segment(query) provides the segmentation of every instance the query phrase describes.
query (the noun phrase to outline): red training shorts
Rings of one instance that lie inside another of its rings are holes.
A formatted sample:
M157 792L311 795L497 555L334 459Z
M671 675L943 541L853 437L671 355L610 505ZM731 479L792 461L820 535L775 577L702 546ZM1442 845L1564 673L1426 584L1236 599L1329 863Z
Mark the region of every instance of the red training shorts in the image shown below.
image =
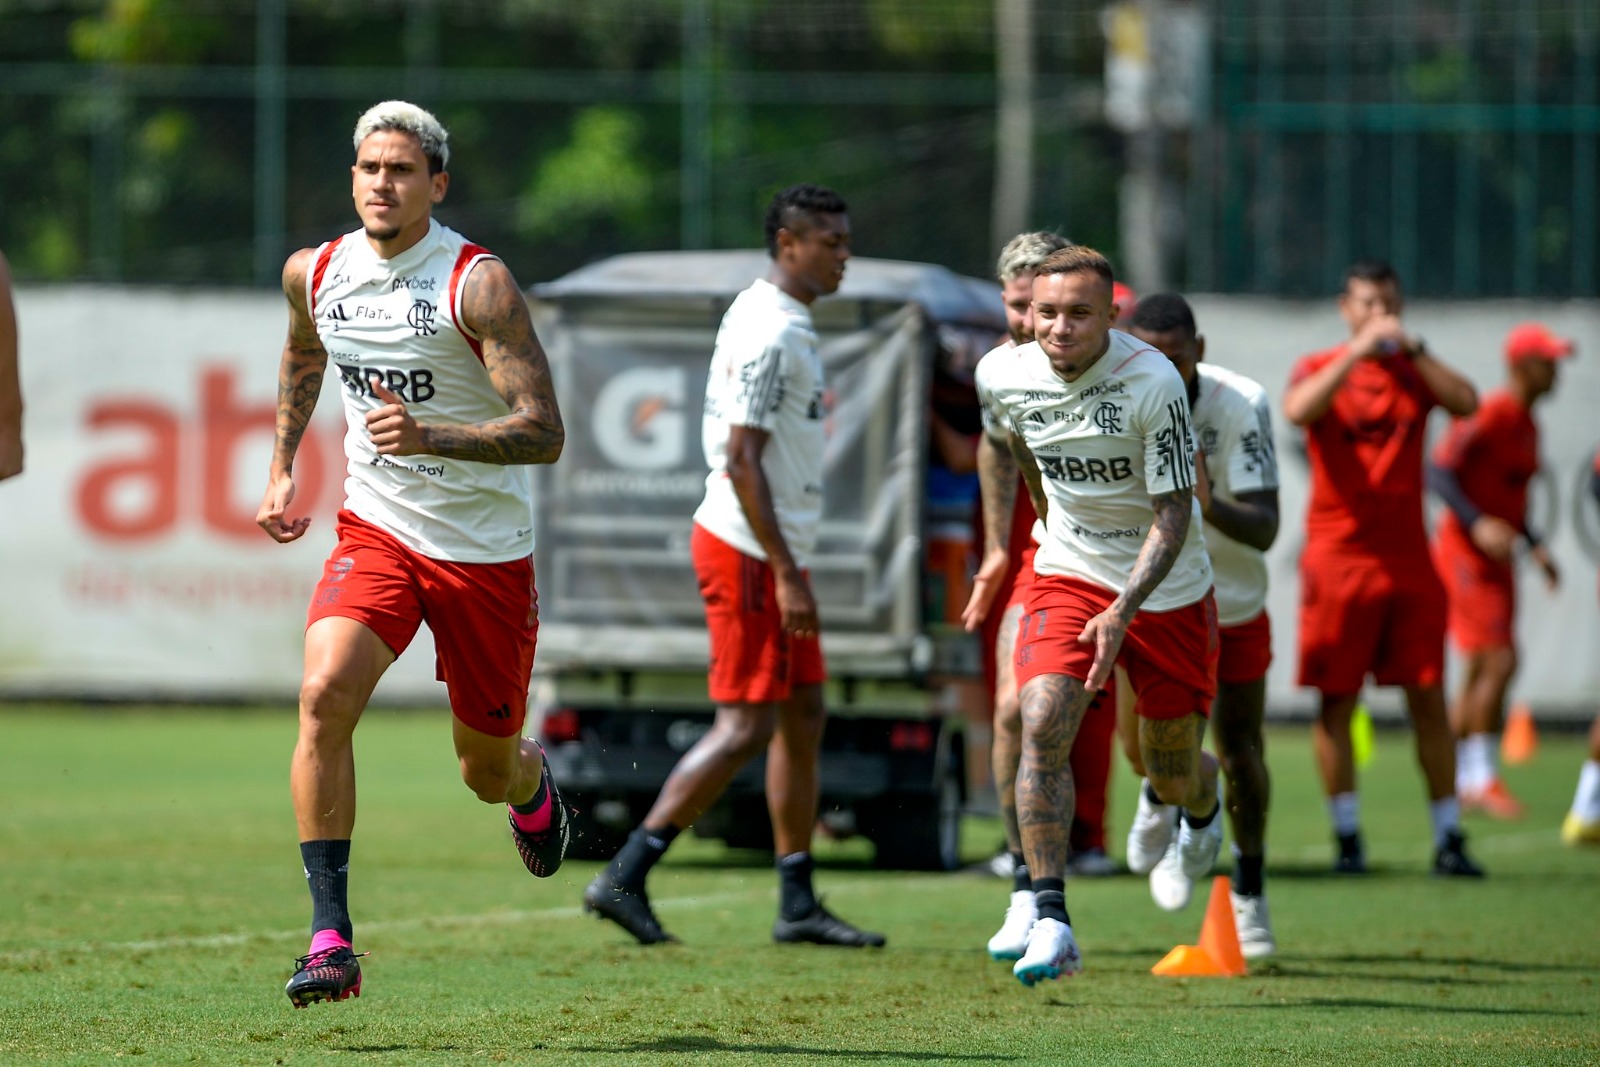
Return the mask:
M1450 638L1462 652L1469 654L1514 647L1515 580L1513 567L1491 560L1449 527L1443 528L1433 545L1435 563L1448 598L1447 627Z
M1298 684L1341 695L1358 693L1369 671L1379 686L1428 686L1442 684L1446 611L1445 592L1429 559L1424 555L1415 560L1388 563L1348 558L1302 558L1298 646Z
M490 564L441 561L417 554L385 531L344 509L336 518L337 545L326 563L308 612L307 626L327 617L351 618L370 628L398 656L404 652L425 619L435 639L437 678L446 684L453 714L466 726L497 738L518 735L524 723L538 627L532 558Z
M705 607L710 644L709 697L716 704L763 704L786 700L796 686L823 683L827 675L818 638L798 638L783 631L776 596L776 582L770 565L764 560L744 554L695 523L691 538L691 555Z
M1148 719L1171 719L1193 714L1208 715L1216 687L1219 640L1214 597L1209 590L1203 600L1171 611L1138 611L1127 631L1118 657L1137 696L1137 714ZM1055 673L1086 680L1095 657L1095 645L1078 640L1089 620L1109 608L1117 593L1075 578L1053 575L1037 575L1019 627L1016 661L1018 689L1034 677Z
M1025 607L1035 575L1034 568L1034 561L1039 545L1031 540L1021 554L1019 568L1013 582L1010 597L1004 609L1008 610L1012 606Z
M1270 617L1264 608L1257 616L1242 623L1220 628L1220 653L1217 676L1219 684L1238 685L1254 682L1264 677L1272 660Z

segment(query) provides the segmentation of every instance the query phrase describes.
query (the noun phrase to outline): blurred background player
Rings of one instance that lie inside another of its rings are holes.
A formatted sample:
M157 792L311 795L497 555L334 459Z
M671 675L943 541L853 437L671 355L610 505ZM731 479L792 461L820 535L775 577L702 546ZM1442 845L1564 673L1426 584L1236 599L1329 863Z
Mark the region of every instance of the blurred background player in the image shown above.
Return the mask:
M1572 804L1561 828L1561 839L1568 845L1600 845L1600 716L1596 716L1589 729L1587 757L1579 773L1579 779ZM1589 490L1595 504L1600 507L1600 449L1597 448L1590 474Z
M818 762L825 718L818 616L805 564L816 542L823 497L824 378L809 306L839 288L850 252L851 231L845 201L829 188L798 184L775 195L764 218L771 270L737 297L720 322L708 382L702 433L709 472L705 497L694 516L691 550L706 610L710 644L709 694L717 709L712 727L679 760L642 823L584 891L584 907L620 925L644 945L676 940L661 927L648 902L646 877L676 837L718 799L738 770L765 750L767 804L773 828L781 897L773 940L858 947L882 946L886 938L843 922L822 906L812 887L811 839L818 807Z
M0 253L0 481L21 474L24 463L22 425L24 408L19 375L17 328L9 267L4 255Z
M306 533L310 519L287 517L295 492L293 464L328 370L335 370L349 428L347 498L336 524L337 541L309 609L291 784L303 862L313 901L312 941L285 990L294 1006L361 994L347 899L348 867L356 801L353 732L376 684L427 619L452 708L454 744L464 782L484 803L507 804L512 838L530 873L548 878L564 860L570 820L536 742L521 738L537 632L531 536L533 517L529 464L555 462L565 436L547 365L520 288L503 262L431 218L448 187L448 133L430 113L409 103L388 100L364 112L355 127L351 193L363 227L319 247L292 254L282 273L291 318L279 374L276 440L258 523L277 542L292 542Z
M1193 441L1183 383L1167 359L1113 327L1111 264L1092 249L1073 246L1051 255L1036 271L1033 294L1036 342L1023 346L989 385L996 409L1005 415L1017 461L1046 524L1015 652L1024 736L1016 786L1018 820L1039 914L1014 973L1025 985L1078 972L1082 964L1064 899L1074 781L1068 757L1088 706L1120 658L1139 697L1141 750L1152 787L1162 802L1183 806L1178 844L1186 875L1197 879L1214 865L1221 841L1215 760L1201 750L1204 724L1215 690L1217 631L1211 572L1193 498ZM1164 851L1174 829L1169 823L1159 849Z
M1430 802L1435 874L1481 876L1483 872L1465 853L1455 789L1455 749L1442 690L1446 612L1445 594L1432 563L1423 517L1423 446L1427 415L1436 405L1457 416L1471 415L1478 405L1473 384L1433 355L1401 322L1402 297L1399 277L1387 263L1369 259L1348 267L1338 305L1349 332L1348 341L1298 360L1283 398L1285 417L1305 431L1310 469L1310 496L1300 574L1298 682L1318 690L1321 704L1311 732L1337 843L1336 872L1365 872L1350 724L1368 673L1378 685L1402 686Z
M1036 916L1031 881L1017 824L1014 786L1020 754L1021 728L1014 660L1017 629L1032 572L1032 562L1043 527L1026 492L1017 493L1021 477L1009 447L1003 413L996 411L987 385L1033 336L1032 287L1035 270L1048 256L1069 244L1058 234L1042 231L1017 235L1001 251L997 267L1007 318L1009 338L980 359L975 375L984 432L978 443L977 464L982 489L985 553L962 619L967 629L982 631L994 656L992 766L999 809L1006 836L1005 863L998 868L1013 878L1012 895L1003 924L987 945L995 959L1014 960L1021 956ZM1071 761L1076 789L1068 872L1091 877L1115 872L1104 846L1106 798L1115 723L1113 690L1107 688L1092 700L1072 750ZM998 601L1003 611L991 610Z
M1484 396L1475 414L1454 421L1433 452L1427 475L1428 486L1448 505L1435 527L1433 555L1448 596L1448 634L1463 656L1464 680L1449 713L1457 741L1456 791L1463 807L1508 820L1522 816L1522 805L1505 789L1495 761L1507 693L1518 664L1515 636L1515 552L1525 545L1553 591L1558 585L1558 572L1538 533L1527 523L1528 485L1540 468L1539 432L1532 408L1556 386L1558 361L1573 355L1573 344L1535 322L1514 327L1505 338L1506 383Z
M1265 832L1270 790L1263 735L1266 675L1271 659L1271 629L1266 607L1268 572L1264 553L1274 541L1279 526L1278 475L1268 395L1255 381L1205 361L1205 339L1198 334L1192 309L1178 293L1156 293L1141 300L1128 328L1134 337L1165 354L1184 380L1205 477L1197 478L1196 486L1214 578L1220 643L1216 695L1211 717L1214 745L1226 780L1225 803L1233 833L1234 866L1231 897L1241 948L1246 958L1258 958L1276 951L1264 887ZM1188 903L1194 883L1184 874L1175 844L1149 870L1153 896L1161 907L1175 911ZM1138 819L1175 817L1176 811L1156 802L1145 783L1141 783Z

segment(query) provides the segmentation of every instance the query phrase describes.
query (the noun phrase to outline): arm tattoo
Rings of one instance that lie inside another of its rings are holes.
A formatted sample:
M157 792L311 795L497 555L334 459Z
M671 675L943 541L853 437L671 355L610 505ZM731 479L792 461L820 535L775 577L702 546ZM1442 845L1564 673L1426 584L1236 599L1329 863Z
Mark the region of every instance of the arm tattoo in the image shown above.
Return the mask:
M1085 690L1083 681L1066 675L1043 675L1027 682L1021 694L1023 738L1015 790L1018 823L1034 877L1059 878L1065 873L1070 825L1074 810L1075 790L1069 759L1074 740L1093 694Z
M984 517L985 551L1006 547L1009 540L1009 527L1015 506L1018 471L1016 460L1009 447L1002 447L986 434L980 440L977 451L977 463Z
M1119 614L1125 624L1131 622L1139 607L1169 572L1186 538L1191 519L1193 492L1191 488L1182 488L1169 493L1159 494L1151 498L1154 518L1127 585L1118 601Z
M461 303L463 321L481 337L484 364L495 387L510 409L509 415L472 425L420 425L422 440L430 454L499 465L554 463L564 446L564 428L551 381L547 358L534 332L525 301L509 271L497 260L484 260L467 277Z
M321 389L328 357L305 302L305 262L297 254L286 266L283 277L284 290L290 306L290 324L280 362L273 467L278 470L289 471L305 431L310 422Z

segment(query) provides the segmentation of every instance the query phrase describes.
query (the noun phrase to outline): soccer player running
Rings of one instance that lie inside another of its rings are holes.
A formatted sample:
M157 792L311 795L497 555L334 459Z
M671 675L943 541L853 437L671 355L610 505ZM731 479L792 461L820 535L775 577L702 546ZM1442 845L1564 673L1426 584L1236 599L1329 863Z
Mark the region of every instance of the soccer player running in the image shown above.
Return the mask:
M1587 758L1581 768L1574 798L1561 827L1561 840L1569 846L1600 845L1600 716L1596 716L1589 729ZM1596 450L1589 480L1589 491L1596 505L1600 505L1600 449Z
M1020 757L1021 725L1014 661L1017 628L1033 573L1033 559L1044 530L1026 494L1017 494L1020 475L1008 442L1004 415L996 410L989 385L1016 357L1020 347L1033 340L1032 292L1034 273L1046 257L1070 244L1057 234L1041 231L1017 235L1002 249L997 266L1008 327L1008 339L985 355L975 367L975 384L980 400L984 431L978 445L977 464L983 499L985 553L962 617L966 629L991 634L990 619L995 618L993 633L995 667L992 769L1010 862L1011 897L1002 926L989 940L986 948L994 959L1015 960L1023 954L1037 911L1017 821L1014 786ZM1104 850L1104 823L1115 722L1113 691L1107 688L1092 699L1070 758L1076 788L1068 867L1076 875L1104 875L1116 870ZM997 601L1005 606L997 618L990 609Z
M1035 576L1019 628L1016 669L1021 692L1022 752L1016 786L1016 809L1039 916L1013 972L1025 985L1078 972L1082 964L1065 902L1064 884L1074 787L1069 755L1088 706L1120 659L1137 694L1141 752L1152 788L1161 802L1183 808L1176 837L1184 871L1192 880L1210 872L1221 843L1216 761L1200 747L1215 688L1217 629L1211 570L1197 515L1190 416L1182 379L1162 354L1113 328L1112 266L1092 248L1068 247L1044 260L1033 282L1036 343L1024 345L991 389L1010 426L1010 441L1047 530L1034 561Z
M850 254L851 231L845 201L831 189L797 184L778 193L766 209L765 232L772 268L737 297L721 321L710 366L703 419L703 440L709 472L705 497L695 514L690 550L705 604L710 642L709 695L716 707L713 726L678 762L640 826L582 894L585 908L620 925L643 945L676 940L662 928L648 901L645 879L675 838L719 798L735 774L765 749L767 791L781 895L773 940L859 947L884 945L884 936L858 929L823 908L812 887L811 839L818 807L818 764L825 719L818 613L805 565L816 543L821 515L824 467L824 380L809 305L838 289Z
M1422 507L1424 430L1429 411L1437 405L1456 416L1468 416L1478 407L1475 388L1403 327L1401 281L1389 264L1371 259L1348 267L1338 305L1349 332L1348 341L1298 360L1281 403L1287 419L1305 430L1311 481L1301 573L1298 649L1298 683L1319 690L1320 705L1312 737L1337 845L1334 871L1355 874L1366 871L1349 724L1369 672L1377 684L1403 687L1428 796L1433 827L1433 872L1445 876L1481 876L1483 872L1466 854L1455 793L1455 743L1448 723L1442 686L1446 616L1445 594L1430 557Z
M291 517L295 458L328 370L334 369L346 415L347 499L334 528L337 539L309 607L291 788L313 911L311 946L285 989L295 1006L361 994L347 895L348 868L356 798L352 735L376 683L426 619L435 639L438 675L449 691L455 749L464 783L484 802L507 805L512 838L530 873L548 878L563 862L570 822L537 743L521 738L538 625L531 555L532 508L529 464L555 462L565 437L545 358L520 290L504 263L431 218L448 189L448 134L432 114L404 101L386 101L363 113L355 126L352 193L361 228L289 258L282 275L291 318L279 374L277 425L268 484L256 521L276 542L292 542L305 535L311 520Z
M1508 374L1504 388L1487 392L1475 414L1455 421L1433 452L1427 473L1428 485L1448 506L1434 530L1433 555L1448 598L1448 634L1463 655L1465 679L1449 713L1457 741L1456 791L1462 807L1504 819L1520 818L1523 806L1503 785L1495 760L1508 688L1518 666L1515 639L1515 552L1524 545L1554 591L1560 578L1549 553L1527 521L1528 484L1539 469L1539 429L1531 414L1536 403L1556 387L1557 361L1573 355L1573 344L1534 322L1512 328L1503 342Z
M1233 834L1234 866L1230 896L1243 955L1253 960L1276 950L1266 899L1263 867L1270 782L1264 755L1263 725L1267 668L1271 661L1271 627L1265 607L1269 576L1264 553L1274 541L1279 526L1278 475L1268 395L1258 382L1205 361L1205 344L1186 299L1173 292L1147 295L1136 307L1128 332L1168 357L1184 382L1204 470L1196 486L1214 578L1220 641L1216 699L1212 709L1215 746L1226 781L1226 803ZM1160 803L1142 786L1129 843L1129 868L1149 870L1153 898L1165 910L1178 910L1189 902L1194 882L1185 875L1175 843L1158 856L1144 850L1176 816L1175 810Z

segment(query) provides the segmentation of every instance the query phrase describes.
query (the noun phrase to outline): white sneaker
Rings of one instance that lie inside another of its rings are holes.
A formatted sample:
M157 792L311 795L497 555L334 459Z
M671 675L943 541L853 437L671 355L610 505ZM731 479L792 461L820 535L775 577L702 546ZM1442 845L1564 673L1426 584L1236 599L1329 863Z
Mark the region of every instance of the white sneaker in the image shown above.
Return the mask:
M1178 843L1175 839L1148 875L1151 895L1157 906L1166 911L1173 912L1181 910L1187 906L1192 896L1193 882L1184 871Z
M1082 965L1077 945L1070 926L1052 918L1042 918L1035 923L1028 939L1027 952L1014 964L1013 973L1024 985L1031 986L1044 979L1057 979L1079 973Z
M1067 863L1067 872L1068 876L1089 877L1103 877L1116 874L1118 870L1116 862L1108 856L1104 850L1099 848L1089 848L1072 854Z
M1023 956L1027 947L1030 933L1038 918L1034 895L1031 890L1019 890L1012 893L1003 924L997 933L990 938L987 945L989 954L996 960L1017 960Z
M1202 829L1193 829L1186 820L1181 820L1176 840L1176 847L1181 860L1184 875L1192 881L1204 879L1211 874L1219 855L1223 837L1220 804L1210 823Z
M997 877L1009 879L1014 875L1016 863L1010 851L1003 848L987 862L987 866L990 872Z
M1177 806L1151 803L1146 794L1147 780L1141 780L1136 810L1128 835L1126 854L1128 869L1135 874L1148 874L1161 859L1173 837L1178 810Z
M1246 960L1258 959L1273 954L1276 950L1276 943L1272 932L1267 902L1264 895L1241 895L1230 890L1230 895L1241 952Z

